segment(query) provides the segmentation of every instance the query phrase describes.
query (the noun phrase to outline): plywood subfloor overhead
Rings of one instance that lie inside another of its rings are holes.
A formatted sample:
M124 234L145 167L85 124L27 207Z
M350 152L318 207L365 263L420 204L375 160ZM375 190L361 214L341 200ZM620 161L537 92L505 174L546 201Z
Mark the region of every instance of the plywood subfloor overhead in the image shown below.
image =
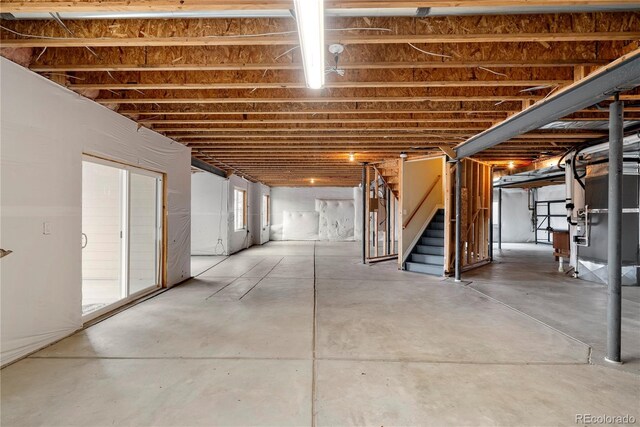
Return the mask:
M346 45L336 67L333 57L327 53L327 87L317 91L305 89L295 22L292 18L70 20L61 25L54 20L2 20L2 53L6 56L28 58L23 65L193 149L193 155L216 166L271 185L325 185L356 185L360 180L360 162L384 162L406 151L410 158L430 154L455 145L638 47L640 36L640 12L603 12L595 13L430 17L419 18L393 17L326 18L327 41ZM605 131L568 128L534 131L475 156L499 169L510 163L524 165L547 156L559 155L572 146L603 137ZM38 11L96 11L171 10L171 1L36 2L2 1L2 12ZM291 2L285 0L183 3L182 10L292 8ZM477 1L393 2L393 7L484 6L511 6L521 1ZM582 123L608 119L606 110L594 107L562 119ZM627 100L626 119L640 121L640 91L625 92L623 99ZM329 2L334 7L389 7L392 2L355 1ZM544 1L543 5L632 4L623 2Z

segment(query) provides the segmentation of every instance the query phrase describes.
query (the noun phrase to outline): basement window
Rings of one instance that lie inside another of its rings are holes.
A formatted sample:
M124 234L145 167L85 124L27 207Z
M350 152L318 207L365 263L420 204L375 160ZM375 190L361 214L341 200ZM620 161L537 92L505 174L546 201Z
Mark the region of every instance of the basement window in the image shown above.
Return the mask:
M236 188L234 191L234 217L235 231L246 229L247 225L247 217L246 213L247 209L247 203L246 190Z

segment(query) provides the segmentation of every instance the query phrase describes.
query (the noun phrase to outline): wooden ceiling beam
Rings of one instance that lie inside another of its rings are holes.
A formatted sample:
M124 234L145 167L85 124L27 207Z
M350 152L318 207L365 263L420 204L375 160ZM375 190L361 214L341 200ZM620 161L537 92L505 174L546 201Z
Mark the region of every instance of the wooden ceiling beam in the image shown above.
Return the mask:
M640 31L612 32L568 32L531 33L517 32L497 34L478 33L456 34L390 34L383 32L379 35L361 34L343 34L327 33L326 42L347 45L396 44L455 44L478 43L539 43L605 41L632 41L640 38ZM39 38L35 37L22 39L8 36L6 31L3 31L2 46L14 48L37 47L57 48L66 47L106 47L201 46L293 46L299 43L297 34L281 36L251 36L251 34L214 36L160 37L147 36L139 37L94 37L90 36L80 37Z
M454 115L489 115L500 117L520 110L465 110L459 111L451 110L426 110L404 109L333 109L282 110L266 111L247 111L243 110L235 111L213 111L207 110L185 111L163 110L158 111L150 110L119 110L117 113L128 116L169 116L173 115L178 116L201 115L239 115L243 116L280 115L313 115L324 114L328 115L343 114L371 114L369 115L382 114L386 115L395 114L436 114L440 115L445 114L449 116ZM605 112L594 110L584 110L590 112L605 114ZM149 122L149 120L140 120L142 121Z
M160 119L138 120L138 123L145 124L178 125L176 124L195 125L214 125L221 124L225 125L234 124L240 125L261 124L336 124L369 123L377 124L384 123L451 123L452 119L450 116L445 118L401 118L397 119L373 118L343 119L310 119L306 118L290 119L256 119L234 120L164 120ZM456 123L475 123L482 122L491 123L495 118L463 118L454 118ZM154 128L155 131L161 131L186 130L183 128ZM191 129L204 130L201 128L193 128Z
M424 134L426 132L440 131L449 132L470 132L487 129L491 125L481 126L474 126L470 124L463 126L452 124L452 126L408 126L368 127L364 126L360 127L277 127L273 128L247 127L225 128L226 127L212 128L186 128L181 132L212 132L211 135L194 134L192 137L205 138L210 136L239 133L250 135L252 133L271 133L304 132L317 133L352 132L363 133L396 132ZM160 128L152 128L157 132L167 132ZM167 133L174 133L177 131L171 131ZM177 134L173 137L179 137Z
M428 110L406 109L343 109L333 108L328 109L286 110L262 111L251 111L247 110L227 111L196 110L192 111L160 110L118 110L120 114L128 116L184 116L199 115L226 116L230 115L249 116L278 115L316 115L320 114L333 115L355 114L356 115L367 114L371 115L382 114L386 115L395 114L422 115L430 115L434 114L441 115L445 114L449 117L453 116L490 115L498 117L502 117L506 114L520 111L520 109L501 110L495 109L479 110L475 109L465 110ZM608 119L608 110L585 109L574 114L596 114ZM640 107L625 107L625 113L634 112L640 112ZM571 118L564 118L568 120Z
M103 63L105 64L34 64L29 67L33 72L132 72L185 71L252 71L277 70L302 70L302 63L231 63L201 64L177 64L173 63L131 64ZM608 64L608 60L581 59L580 58L564 60L512 61L448 61L444 62L424 61L358 62L350 63L340 62L340 69L349 70L363 69L370 70L411 69L467 68L552 68L581 66L586 68Z
M560 86L570 84L573 80L556 79L552 80L461 80L437 81L364 81L328 82L324 85L326 89L355 88L419 88L423 87L442 88L477 87L513 87ZM105 90L205 90L232 90L273 89L306 89L306 82L247 82L221 83L136 83L128 84L106 83L75 83L67 84L67 87L73 90L90 90L94 89Z
M303 104L316 103L324 104L335 103L359 103L363 102L372 103L403 102L426 102L430 101L449 102L464 102L487 101L493 102L516 101L521 101L524 99L531 99L538 100L543 98L540 96L531 97L531 96L514 95L508 96L484 95L482 96L441 96L407 97L319 97L297 98L176 98L172 97L162 98L97 98L96 102L106 105L115 104L280 104L299 103Z
M520 95L473 95L465 96L432 95L428 96L410 96L404 97L398 96L360 97L356 96L350 97L319 97L295 98L180 98L169 96L165 98L97 98L96 102L106 105L119 104L206 104L280 104L299 103L303 104L316 103L324 104L335 103L358 103L365 102L369 103L408 102L469 102L486 101L495 102L518 101L531 99L536 101L544 98L540 96ZM635 101L640 100L640 94L622 94L619 99L627 101Z
M532 132L518 136L516 140L541 139L581 139L598 138L606 136L607 132L589 131L582 131L570 130L561 132L553 131L549 132L539 131ZM433 135L409 135L405 134L394 136L388 135L369 135L368 138L382 142L386 142L384 137L393 138L404 138L410 141L419 138L429 137ZM315 138L322 137L322 135L314 135L310 134L306 135L294 134L296 135L279 135L279 137L286 138ZM276 135L267 135L261 137L268 141L282 142L275 139ZM436 134L447 140L451 140L452 131L441 134ZM261 135L247 135L258 142L265 142L259 139ZM355 136L347 133L343 138L352 138ZM327 135L332 138L339 136L337 135ZM215 137L215 135L205 136L208 137ZM325 142L318 140L319 144ZM213 140L211 142L217 142Z

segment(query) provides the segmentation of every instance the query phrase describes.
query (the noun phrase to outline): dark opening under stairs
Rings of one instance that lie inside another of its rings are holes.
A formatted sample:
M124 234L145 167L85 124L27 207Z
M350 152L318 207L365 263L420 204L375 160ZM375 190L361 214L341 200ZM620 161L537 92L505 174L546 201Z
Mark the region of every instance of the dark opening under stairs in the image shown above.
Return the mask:
M444 222L445 218L443 209L439 209L431 221L414 247L405 264L406 270L414 272L439 276L444 276Z

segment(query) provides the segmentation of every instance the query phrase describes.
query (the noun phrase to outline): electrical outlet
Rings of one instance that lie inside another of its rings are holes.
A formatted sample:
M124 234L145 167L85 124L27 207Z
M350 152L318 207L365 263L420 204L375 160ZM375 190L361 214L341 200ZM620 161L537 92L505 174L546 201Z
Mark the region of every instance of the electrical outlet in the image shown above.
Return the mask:
M51 226L50 222L46 221L44 223L43 221L43 226L42 233L45 235L50 235L51 233Z

